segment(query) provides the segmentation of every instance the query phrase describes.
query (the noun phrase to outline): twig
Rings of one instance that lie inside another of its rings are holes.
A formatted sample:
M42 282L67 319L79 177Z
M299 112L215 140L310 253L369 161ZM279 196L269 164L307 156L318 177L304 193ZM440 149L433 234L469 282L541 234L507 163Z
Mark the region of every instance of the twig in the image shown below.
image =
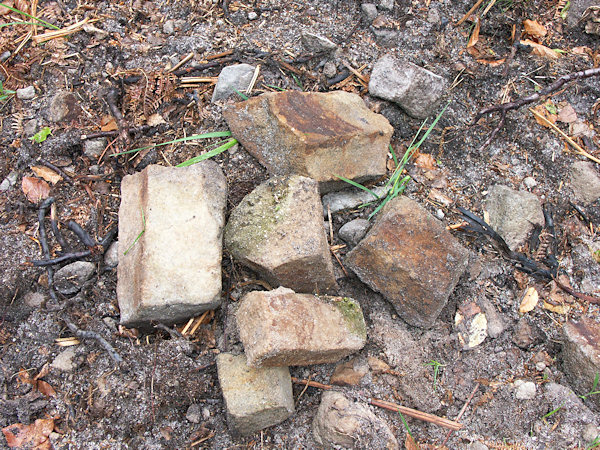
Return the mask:
M129 133L129 128L125 126L126 122L124 118L122 113L117 105L119 96L119 91L115 88L110 88L105 96L105 100L108 105L110 110L112 114L115 118L117 122L118 130L118 135L124 147L126 147L130 140Z
M119 134L119 130L114 130L110 131L103 131L87 134L80 135L81 140L95 139L103 137L111 137ZM143 125L139 127L131 127L126 131L130 134L134 134L138 132L144 133L156 127L148 125Z
M481 147L478 149L481 153L492 141L504 124L507 112L518 109L523 106L534 102L547 95L558 90L565 84L571 81L585 79L591 77L600 75L600 68L592 68L562 76L555 81L538 92L528 96L520 98L514 101L495 105L485 108L479 111L472 122L472 126L476 124L484 115L496 112L500 112L500 120L497 125Z
M483 0L478 0L470 10L455 24L455 26L459 26L460 25L468 19L477 9L483 2Z
M76 222L71 219L67 224L68 228L77 236L82 243L88 247L95 247L97 244L94 239L92 239L90 235Z
M466 410L466 409L480 386L477 382L476 384L470 395L460 411L455 421L459 421L462 417ZM444 447L447 442L452 434L453 430L451 430L447 433L446 437L440 447Z
M117 352L107 340L97 333L93 331L85 331L80 329L75 325L69 321L65 321L69 329L78 337L84 339L93 339L97 341L107 352L116 363L121 363L123 360Z
M332 86L343 81L350 76L350 71L346 70L345 68L342 72L333 78L327 80L327 85Z
M436 424L450 429L456 431L460 430L464 425L454 421L406 407L382 400L372 398L368 401L371 405L376 406L393 411L401 413L419 420L421 420ZM323 384L318 382L290 377L294 383L326 390L331 390L334 386Z
M154 327L162 330L167 332L173 339L178 338L183 338L183 337L182 333L181 333L175 329L169 327L161 323L158 323L154 325Z
M47 210L55 200L53 197L48 197L40 206L38 213L39 231L39 241L42 248L42 253L45 259L50 259L50 254L44 222L45 217ZM46 268L48 279L49 293L53 301L58 301L58 300L53 284L54 269L50 265Z
M166 71L166 73L170 73L175 71L181 67L191 59L194 55L194 53L192 52L187 55L178 63L170 69Z
M92 254L91 250L85 250L87 251L65 253L59 257L51 259L49 257L45 259L41 260L33 260L32 262L33 266L38 267L46 267L51 268L51 266L62 263L66 261L74 260L78 260L86 257Z
M58 227L58 222L56 218L56 206L54 202L51 206L50 219L51 228L56 239L61 247L62 252L69 252L69 247L60 230Z

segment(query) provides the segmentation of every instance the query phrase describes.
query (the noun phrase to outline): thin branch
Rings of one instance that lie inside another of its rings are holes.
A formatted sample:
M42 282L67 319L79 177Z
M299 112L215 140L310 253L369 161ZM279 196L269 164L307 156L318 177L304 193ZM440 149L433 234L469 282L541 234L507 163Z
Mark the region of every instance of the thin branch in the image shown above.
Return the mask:
M461 419L471 401L478 389L480 385L481 384L477 383L476 384L470 395L465 403L461 409L456 419L458 421ZM447 442L452 434L453 430L451 430L447 433L446 437L441 445L443 448Z
M123 360L117 352L107 340L97 333L93 331L85 331L78 328L77 326L70 322L66 321L66 323L70 330L78 337L84 339L93 339L97 341L107 352L116 363L121 363Z

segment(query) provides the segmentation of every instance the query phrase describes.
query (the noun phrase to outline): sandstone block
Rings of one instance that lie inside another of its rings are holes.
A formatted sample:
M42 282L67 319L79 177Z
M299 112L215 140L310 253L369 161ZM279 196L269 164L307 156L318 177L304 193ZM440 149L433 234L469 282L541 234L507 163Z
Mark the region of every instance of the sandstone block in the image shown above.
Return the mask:
M581 395L585 395L593 390L600 390L598 385L594 386L594 381L597 375L600 377L600 324L593 320L585 317L576 322L572 321L565 323L563 330L565 336L563 351L563 369L572 386L577 393ZM592 395L587 398L592 401L598 406L600 406L600 399L598 395Z
M222 390L228 417L229 426L235 431L243 435L247 435L286 420L294 411L294 404L291 379L288 367L254 368L248 366L244 355L235 356L229 353L221 353L216 358L219 382Z
M490 225L496 232L502 236L510 248L514 250L526 240L535 225L544 225L545 221L542 209L539 200L534 194L523 191L517 191L507 186L501 185L495 185L490 188L485 207L489 214Z
M314 292L321 293L329 291L336 287L334 272L322 218L322 212L317 183L309 178L298 176L272 178L259 186L244 198L232 212L225 230L225 245L234 258L257 272L273 286L282 285L293 289L298 292Z
M387 204L365 238L347 255L346 262L347 267L351 268L363 282L382 295L393 304L400 316L409 324L421 327L430 327L441 311L467 265L468 253L438 220L415 202L405 197L396 197Z
M399 60L390 55L384 55L374 65L369 83L369 94L397 103L408 115L417 118L425 118L434 112L443 94L446 82L443 78L425 69L408 62Z
M138 173L124 177L121 186L121 203L119 213L119 256L117 293L121 315L121 323L127 326L141 326L154 320L164 323L172 323L186 319L205 310L217 308L220 304L221 276L222 234L227 191L225 177L217 164L210 160L184 168L169 168L153 165Z
M307 294L297 294L286 288L279 288L270 292L260 291L250 292L243 297L236 315L241 340L244 345L249 365L254 366L308 365L335 362L361 349L366 342L366 328L361 308L358 303L349 298L318 296Z
M265 94L227 107L223 113L234 137L274 175L298 174L318 180L322 192L348 187L334 175L361 181L378 177L386 173L386 159L393 128L384 117L369 110L359 96L341 91L325 93L291 91Z

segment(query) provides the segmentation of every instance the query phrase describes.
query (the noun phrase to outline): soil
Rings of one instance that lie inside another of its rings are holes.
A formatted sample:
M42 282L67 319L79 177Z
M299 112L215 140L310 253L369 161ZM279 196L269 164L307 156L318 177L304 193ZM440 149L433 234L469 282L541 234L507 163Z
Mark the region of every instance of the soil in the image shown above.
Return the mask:
M222 66L238 62L262 65L253 95L278 88L323 91L340 88L361 94L370 108L385 115L395 128L392 145L400 155L422 124L388 102L371 97L355 76L331 87L323 74L324 63L334 61L340 74L347 63L367 77L377 58L388 52L443 76L450 83L443 102L450 104L419 152L434 158L437 186L450 201L444 204L428 196L433 184L423 167L411 162L407 194L449 225L461 222L456 205L480 215L488 187L498 183L524 189L523 180L530 175L538 183L529 189L552 208L558 236L557 256L564 277L576 291L598 296L598 264L585 248L598 248L599 205L583 208L588 221L575 211L568 187L569 168L578 158L558 135L538 124L526 107L509 113L506 124L487 149L479 149L499 117L486 117L478 126L470 126L476 112L486 106L533 93L561 76L599 65L598 36L585 34L581 26L570 28L557 12L559 1L497 1L481 19L476 51L466 51L473 21L455 26L475 1L397 0L392 11L381 10L374 29L365 21L358 1L230 2L226 18L222 6L209 1L86 2L64 1L38 3L37 16L62 27L89 17L94 28L40 44L17 42L32 27L23 25L0 28L1 67L0 78L6 91L34 85L35 99L23 100L11 95L0 103L0 181L15 171L18 183L0 194L0 387L0 427L52 418L55 426L50 439L55 448L316 448L311 425L322 395L318 389L295 385L296 412L289 420L245 438L229 432L213 359L218 352L242 350L228 315L244 292L263 288L255 275L225 256L223 263L223 307L205 317L193 335L154 330L150 333L120 328L116 289L116 269L105 266L100 253L85 259L97 263L97 271L77 295L51 299L45 270L31 266L30 261L42 258L38 229L38 203L29 202L21 188L22 177L34 177L31 167L51 163L71 176L51 186L61 224L74 219L95 239L102 239L117 222L120 179L152 163L174 166L202 152L205 144L177 143L140 152L137 156L112 154L194 134L228 129L221 115L222 104L211 104L212 84L200 83L194 88L174 88L181 76L217 77ZM490 448L584 448L597 433L583 433L586 423L600 424L600 410L587 398L583 404L592 410L585 422L562 409L544 418L558 406L546 389L552 382L569 386L561 367L561 325L584 315L599 320L598 306L564 294L552 294L547 283L522 275L476 234L452 232L472 254L469 267L432 330L406 326L386 301L336 265L340 294L360 301L368 326L368 342L359 357L374 356L390 364L395 374L367 375L360 385L343 389L351 397L364 400L374 396L455 420L478 382L479 386L459 421L466 426L448 439L447 448L463 448L480 441ZM266 171L240 146L213 158L223 167L229 184L228 211L267 177ZM506 327L498 336L465 351L454 323L456 312L486 301ZM599 78L593 77L569 84L549 99L560 109L569 103L588 128L598 127ZM509 63L489 63L510 56L513 27L519 32L523 19L536 20L548 29L543 45L564 50L559 59L544 58L519 45ZM111 123L137 129L126 139L108 135L109 148L102 157L84 155L84 137L110 127ZM105 337L124 360L119 366L93 338L73 347L58 346L56 339L73 336L66 322ZM304 30L325 36L340 46L336 54L307 57L299 38ZM408 418L411 433L424 448L442 445L447 429ZM526 287L535 286L543 298L569 307L566 314L538 306L523 316L518 309ZM70 366L60 370L51 366L42 378L57 392L47 397L27 381L67 350L75 352ZM290 368L293 377L328 383L335 365ZM400 442L404 442L406 429L397 413L375 410L391 427ZM532 401L515 398L515 380L534 381L538 391ZM336 231L351 218L368 216L369 209L333 215L334 244L341 244ZM115 91L124 122L115 121L109 103ZM191 52L194 57L186 63L170 77L163 72ZM53 133L40 143L27 139L47 125ZM72 249L86 249L70 232L63 232ZM598 154L598 136L579 141ZM190 405L201 406L194 423L185 417ZM73 93L62 102L52 101L62 91ZM49 232L52 253L61 249ZM215 65L201 70L190 70L209 61ZM150 119L161 124L143 129ZM434 360L442 365L434 378ZM337 252L342 261L347 247Z

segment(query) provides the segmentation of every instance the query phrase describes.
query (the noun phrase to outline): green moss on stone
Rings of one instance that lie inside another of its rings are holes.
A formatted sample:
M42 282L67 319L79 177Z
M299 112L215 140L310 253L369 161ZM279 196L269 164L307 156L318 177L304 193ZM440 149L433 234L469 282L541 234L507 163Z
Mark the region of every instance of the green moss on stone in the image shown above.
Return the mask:
M332 300L334 305L338 308L347 324L349 329L357 335L366 340L366 326L360 305L353 299L346 297L334 297Z

